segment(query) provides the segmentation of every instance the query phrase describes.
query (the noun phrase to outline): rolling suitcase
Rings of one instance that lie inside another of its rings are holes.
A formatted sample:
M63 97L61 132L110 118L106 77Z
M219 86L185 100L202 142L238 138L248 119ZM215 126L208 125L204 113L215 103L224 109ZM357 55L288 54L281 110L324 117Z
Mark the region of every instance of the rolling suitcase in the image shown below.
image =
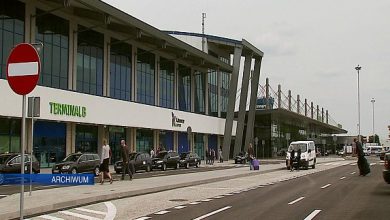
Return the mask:
M254 170L259 170L259 160L255 159L252 161Z

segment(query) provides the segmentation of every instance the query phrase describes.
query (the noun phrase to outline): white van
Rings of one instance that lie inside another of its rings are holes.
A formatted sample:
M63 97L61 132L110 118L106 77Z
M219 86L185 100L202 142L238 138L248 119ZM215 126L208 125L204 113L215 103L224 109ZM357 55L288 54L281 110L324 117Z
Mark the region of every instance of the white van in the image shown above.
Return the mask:
M289 161L290 161L292 149L295 153L295 157L297 154L298 149L301 149L301 156L300 165L306 169L308 169L310 165L314 170L316 163L316 154L315 145L314 141L295 141L291 143L288 149L288 151L286 157L286 168L290 170L290 165Z

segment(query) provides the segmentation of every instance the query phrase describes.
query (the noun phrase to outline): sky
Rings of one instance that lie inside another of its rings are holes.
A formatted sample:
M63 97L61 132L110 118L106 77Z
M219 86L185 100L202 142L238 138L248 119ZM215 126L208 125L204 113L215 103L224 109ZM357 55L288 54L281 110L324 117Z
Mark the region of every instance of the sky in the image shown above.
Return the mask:
M382 140L388 138L389 132L387 127L390 122L390 0L377 0L373 1L359 0L226 0L166 0L162 1L150 0L103 0L109 4L161 30L175 30L201 33L201 19L202 13L206 13L205 26L205 33L239 40L245 39L264 52L264 57L262 62L260 82L265 83L265 78L269 78L271 86L276 90L279 83L284 91L291 90L294 98L298 93L302 100L306 98L328 111L330 115L348 131L348 135L356 135L358 131L357 74L355 68L358 64L363 67L360 72L361 131L362 135L371 135L373 131L373 106L370 99L375 98L375 131Z

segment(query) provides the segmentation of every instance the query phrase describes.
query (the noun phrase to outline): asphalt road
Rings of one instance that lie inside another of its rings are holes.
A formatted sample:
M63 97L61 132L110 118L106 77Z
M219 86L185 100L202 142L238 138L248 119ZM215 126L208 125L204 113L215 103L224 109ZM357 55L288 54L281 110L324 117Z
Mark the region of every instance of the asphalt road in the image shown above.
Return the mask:
M154 215L152 219L226 219L270 219L274 220L281 219L347 219L360 220L367 219L384 220L390 219L390 185L384 182L382 176L382 170L383 164L379 162L376 158L369 158L371 165L371 175L364 177L358 176L357 165L348 165L290 180L273 185L269 185L247 191L226 195L221 198L216 198L196 204L190 204L181 209L174 209L161 211L160 214Z
M158 170L154 170L151 172L138 171L133 177L135 179L147 178L161 176L175 175L187 173L200 172L205 172L214 170L229 169L234 168L234 166L230 167L224 166L223 168L222 166L218 167L204 167L200 166L202 167L196 168L192 167L188 169L180 169L176 170L172 169L168 169L165 171ZM4 185L0 186L0 199L5 197L5 196L17 193L21 192L20 191L20 186L16 185ZM49 185L47 186L33 185L32 190L33 191L59 187L68 187L66 186L59 186ZM117 174L114 172L112 174L115 181L119 181L121 178L121 174ZM29 192L30 187L29 185L25 185L25 192ZM97 183L99 178L95 178L95 183ZM128 178L128 176L125 177Z

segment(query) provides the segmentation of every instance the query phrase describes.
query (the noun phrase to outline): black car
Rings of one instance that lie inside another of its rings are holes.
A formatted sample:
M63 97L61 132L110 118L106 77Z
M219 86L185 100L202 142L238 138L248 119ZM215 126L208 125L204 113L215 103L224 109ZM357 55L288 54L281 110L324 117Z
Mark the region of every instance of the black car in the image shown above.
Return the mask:
M386 153L384 157L384 162L383 177L385 181L386 182L390 184L390 153Z
M135 170L132 171L133 173L139 170L145 170L146 172L150 172L152 169L152 160L149 154L144 152L140 152L136 153L130 153L129 156L130 163L134 166L130 166L130 168L134 167ZM114 168L116 172L117 173L122 173L123 167L123 163L122 161L118 161L114 164Z
M239 154L234 157L235 164L241 163L239 164L245 164L248 159L248 157L246 153L247 152L240 152Z
M180 167L184 167L188 169L191 166L199 167L201 163L201 159L196 153L186 152L187 153L182 153L180 154L180 158L179 163Z
M74 153L69 155L64 159L60 162L55 164L52 168L52 172L53 174L60 173L67 173L71 174L84 173L88 173L92 172L95 176L99 176L100 157L95 153Z
M179 158L180 160L178 153L174 152L161 151L153 158L152 159L152 168L155 169L160 169L164 171L168 168L172 168L177 169L180 167Z
M0 173L20 173L21 171L21 154L19 153L7 153L5 154L0 154ZM33 154L32 159L32 172L36 174L36 173L40 173L40 164L39 162ZM31 155L29 154L25 154L25 161L24 159L25 165L25 173L29 173L30 171L30 163Z

